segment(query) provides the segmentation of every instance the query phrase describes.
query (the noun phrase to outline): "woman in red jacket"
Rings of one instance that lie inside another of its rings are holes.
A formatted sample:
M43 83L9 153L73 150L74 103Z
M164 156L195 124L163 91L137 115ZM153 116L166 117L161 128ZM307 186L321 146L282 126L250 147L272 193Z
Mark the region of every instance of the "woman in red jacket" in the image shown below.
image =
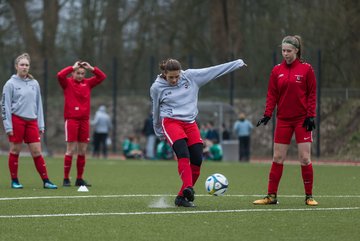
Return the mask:
M312 130L315 129L316 103L316 81L314 72L312 66L301 59L302 47L301 38L296 35L284 37L281 45L283 60L281 64L276 65L271 72L268 88L264 117L258 122L257 126L262 124L266 125L272 116L273 110L277 107L277 117L274 140L274 148L273 161L269 175L268 184L268 195L262 199L254 201L253 204L259 205L278 204L277 195L279 183L283 172L283 164L285 160L291 139L294 133L298 147L298 150L305 193L305 204L312 206L319 205L312 196L313 180L313 169L310 157L311 152L312 134Z
M64 92L64 108L65 130L65 138L67 143L67 147L64 159L64 175L63 186L71 186L69 175L72 163L72 158L77 148L77 178L75 184L77 186L92 186L83 179L83 175L86 161L85 157L86 151L90 138L90 125L89 121L90 117L90 107L91 89L101 83L106 77L106 76L99 68L91 66L88 62L77 61L73 66L69 66L63 69L57 74L58 80ZM95 75L85 79L86 71L90 71ZM70 73L71 77L67 77Z

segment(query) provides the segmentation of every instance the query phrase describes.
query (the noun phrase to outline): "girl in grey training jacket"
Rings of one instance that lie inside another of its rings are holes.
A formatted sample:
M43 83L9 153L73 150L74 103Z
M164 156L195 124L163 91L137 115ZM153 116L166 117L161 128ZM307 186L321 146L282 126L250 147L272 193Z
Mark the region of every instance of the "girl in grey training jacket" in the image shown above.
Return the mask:
M49 181L45 161L42 155L41 150L40 133L43 133L45 129L41 96L39 83L29 74L30 64L30 57L26 52L15 59L15 66L17 73L11 76L4 86L2 94L2 117L5 131L8 137L10 147L8 161L11 179L11 187L15 189L19 189L23 188L18 179L18 164L19 156L23 142L27 143L37 170L43 182L44 189L57 189L56 185Z
M200 136L199 129L195 121L198 111L197 105L199 89L208 82L233 71L245 65L242 59L206 68L182 70L179 61L172 59L168 59L160 64L161 73L152 85L150 91L152 101L153 115L153 124L156 135L161 139L167 139L170 143L176 155L178 163L178 172L182 181L182 186L175 200L175 206L194 207L194 186L200 174L200 168L202 163L203 149L203 142Z

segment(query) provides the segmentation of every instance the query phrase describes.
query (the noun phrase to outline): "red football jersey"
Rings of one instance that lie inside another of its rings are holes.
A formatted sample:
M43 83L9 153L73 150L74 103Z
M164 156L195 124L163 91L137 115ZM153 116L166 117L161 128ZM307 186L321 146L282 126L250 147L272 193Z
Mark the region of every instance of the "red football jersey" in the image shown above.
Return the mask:
M73 66L68 66L60 71L57 75L58 80L60 84L63 89L64 95L64 119L90 119L90 109L91 89L102 82L106 77L105 73L102 72L98 67L94 67L93 73L95 75L89 78L84 78L81 82L77 81L72 77L66 77L73 72Z
M268 88L265 111L264 115L271 117L276 105L277 107L277 118L287 120L291 120L308 117L316 117L316 80L313 68L309 63L301 62L297 58L293 63L289 65L284 61L274 67L271 73Z

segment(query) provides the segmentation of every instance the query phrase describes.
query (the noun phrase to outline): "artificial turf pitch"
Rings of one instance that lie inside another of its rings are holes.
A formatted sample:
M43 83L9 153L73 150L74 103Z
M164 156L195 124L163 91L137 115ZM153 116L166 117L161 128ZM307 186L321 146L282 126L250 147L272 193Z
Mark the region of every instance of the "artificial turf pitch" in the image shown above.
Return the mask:
M179 208L174 206L173 202L181 183L177 173L176 161L118 160L88 159L84 178L94 185L86 192L78 192L76 187L62 187L63 158L46 158L50 180L60 187L56 190L45 190L31 158L21 157L19 163L19 179L25 188L20 190L11 189L6 156L1 156L0 161L0 240L147 240L197 240L317 240L358 240L360 236L359 220L360 216L360 166L317 165L314 160L314 196L320 205L316 207L309 207L304 204L303 187L299 165L286 164L279 189L279 205L255 206L251 202L266 195L268 173L271 163L204 162L201 175L195 187L197 208ZM224 196L216 197L206 194L204 184L206 177L216 172L221 173L229 179L229 188ZM72 174L72 183L74 183L76 169L73 162Z

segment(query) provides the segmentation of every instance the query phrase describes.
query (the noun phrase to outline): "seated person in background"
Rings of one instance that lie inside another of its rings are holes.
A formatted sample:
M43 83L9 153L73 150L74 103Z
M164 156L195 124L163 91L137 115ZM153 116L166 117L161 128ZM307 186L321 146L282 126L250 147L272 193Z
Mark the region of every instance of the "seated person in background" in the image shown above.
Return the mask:
M122 145L123 153L126 158L136 159L140 159L143 158L143 153L138 142L136 137L134 136L129 136L129 137L125 139Z
M208 140L212 141L216 140L218 141L220 140L218 131L214 128L214 123L211 121L210 120L207 124L207 130L205 138Z
M209 147L208 158L207 158L208 160L217 161L221 161L223 157L223 152L222 147L218 140L213 140L213 144Z
M156 149L156 157L159 159L165 160L169 160L174 159L174 155L172 147L169 144L166 140L163 140L159 142Z
M210 148L213 144L213 142L212 141L208 139L204 139L203 146L203 158L204 160L208 160L210 155Z

